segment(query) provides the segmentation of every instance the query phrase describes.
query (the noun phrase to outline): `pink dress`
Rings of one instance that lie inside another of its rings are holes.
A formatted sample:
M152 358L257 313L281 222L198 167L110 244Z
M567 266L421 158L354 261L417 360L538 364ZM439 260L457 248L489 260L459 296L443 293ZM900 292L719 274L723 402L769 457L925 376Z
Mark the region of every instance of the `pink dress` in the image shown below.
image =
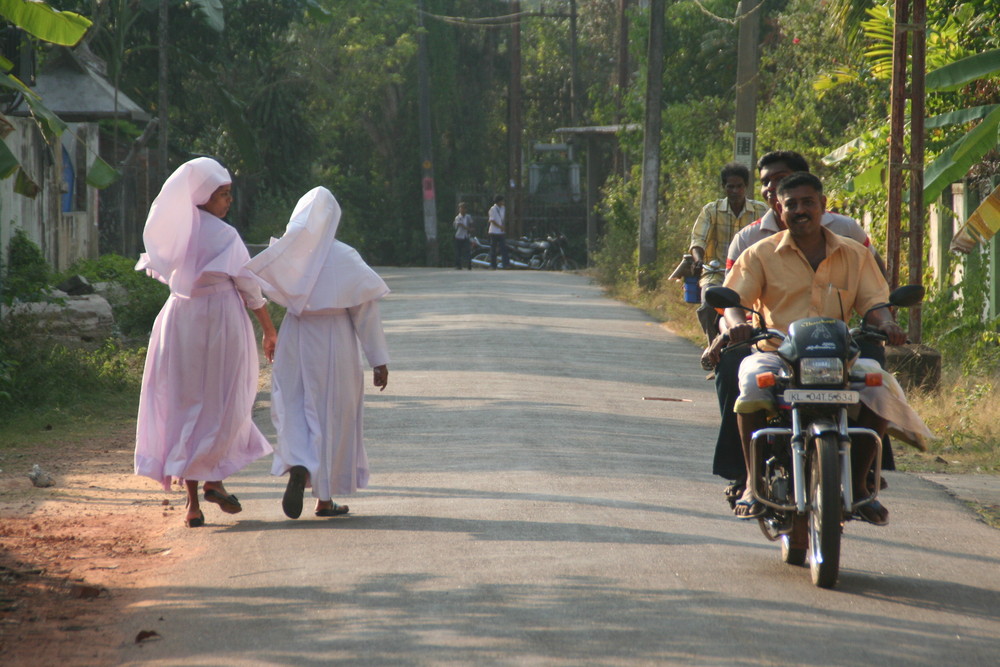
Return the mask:
M246 308L257 309L266 303L255 277L242 268L250 257L236 230L208 212L200 211L191 232L192 279L186 296L173 291L155 321L149 343L141 390L136 437L135 472L161 482L169 490L172 479L208 481L223 480L255 460L272 452L271 446L252 421L251 413L257 390L259 364L256 341ZM146 268L155 278L168 282L149 266L146 255L136 268Z

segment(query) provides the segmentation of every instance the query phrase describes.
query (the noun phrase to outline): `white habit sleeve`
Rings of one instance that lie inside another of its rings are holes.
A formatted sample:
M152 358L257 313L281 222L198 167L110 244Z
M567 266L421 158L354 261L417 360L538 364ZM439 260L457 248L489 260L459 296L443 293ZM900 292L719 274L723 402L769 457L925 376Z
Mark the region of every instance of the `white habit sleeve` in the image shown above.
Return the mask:
M373 368L382 365L387 365L390 361L377 300L372 300L347 309L368 363Z

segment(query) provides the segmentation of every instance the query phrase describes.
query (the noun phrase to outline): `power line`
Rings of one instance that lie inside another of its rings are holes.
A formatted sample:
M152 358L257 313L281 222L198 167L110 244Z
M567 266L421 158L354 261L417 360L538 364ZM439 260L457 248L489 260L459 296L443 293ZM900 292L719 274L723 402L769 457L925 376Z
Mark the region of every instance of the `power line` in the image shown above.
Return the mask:
M457 25L465 27L500 28L519 24L522 18L536 17L549 18L570 18L569 14L529 11L519 12L506 15L476 18L442 15L434 14L418 9L418 12L424 16L453 25Z

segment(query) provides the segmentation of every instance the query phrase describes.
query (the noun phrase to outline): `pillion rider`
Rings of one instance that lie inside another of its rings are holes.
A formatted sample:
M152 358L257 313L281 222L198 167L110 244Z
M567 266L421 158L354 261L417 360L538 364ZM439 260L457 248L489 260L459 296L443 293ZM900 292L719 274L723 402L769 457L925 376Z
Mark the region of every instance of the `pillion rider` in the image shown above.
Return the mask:
M720 409L721 419L713 461L713 474L730 481L723 493L732 506L745 490L745 465L734 407L738 394L737 374L740 362L750 351L745 348L735 348L720 357L720 350L728 342L728 338L720 334L703 354L703 365L714 366L716 388ZM757 164L762 198L769 206L767 213L737 233L730 244L726 262L728 271L743 252L752 245L781 231L785 228L780 216L780 206L776 194L778 183L793 172L809 172L809 164L802 155L794 151L771 151L760 157ZM884 265L864 230L853 218L824 210L821 220L822 225L837 234L856 240L870 250L884 274ZM873 358L882 363L885 356L880 343L866 342L863 356ZM883 470L895 470L891 448L886 437L884 441L882 465ZM720 319L719 326L724 333L726 326L725 321Z

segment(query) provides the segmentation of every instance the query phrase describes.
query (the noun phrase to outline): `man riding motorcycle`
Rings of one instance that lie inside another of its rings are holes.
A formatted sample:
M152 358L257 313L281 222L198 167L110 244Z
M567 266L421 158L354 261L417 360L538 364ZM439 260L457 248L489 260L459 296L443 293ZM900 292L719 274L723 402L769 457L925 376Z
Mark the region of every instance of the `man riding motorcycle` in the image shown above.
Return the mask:
M785 332L792 321L809 316L831 317L847 321L853 311L861 314L888 300L888 286L869 250L860 244L832 233L819 223L827 203L820 180L810 173L798 172L782 180L777 189L786 230L757 243L741 254L723 284L739 293L742 303L763 313L771 327ZM886 373L885 384L880 387L859 386L862 404L857 422L883 436L890 423L905 440L918 443L931 435L926 426L907 404L898 383ZM776 410L774 390L757 387L757 374L780 370L781 360L771 351L753 353L739 365L740 395L735 405L744 457L748 463L751 434L766 425L767 413ZM855 498L866 497L867 472L874 462L876 446L866 441L852 448L852 476ZM905 344L906 337L887 309L877 309L868 314L868 323L884 334L890 344ZM745 342L754 332L741 308L729 308L725 313L730 344ZM759 517L765 510L748 489L734 507L738 517L747 519ZM860 518L880 526L888 523L888 512L876 499L858 510ZM870 365L870 372L878 372L878 363L860 359L857 364Z

